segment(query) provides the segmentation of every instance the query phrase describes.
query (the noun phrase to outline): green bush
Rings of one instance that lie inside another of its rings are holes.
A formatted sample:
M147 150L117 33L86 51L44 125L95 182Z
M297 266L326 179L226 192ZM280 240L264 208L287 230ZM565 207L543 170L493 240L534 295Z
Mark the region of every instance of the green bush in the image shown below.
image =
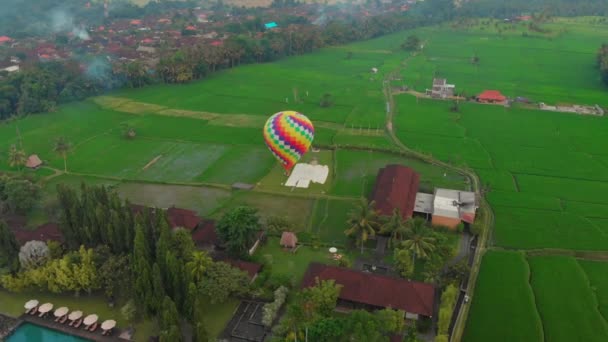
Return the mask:
M273 303L267 303L263 308L263 315L262 322L265 326L270 327L275 319L278 312L286 300L287 294L289 291L287 287L281 286L274 293L275 297Z

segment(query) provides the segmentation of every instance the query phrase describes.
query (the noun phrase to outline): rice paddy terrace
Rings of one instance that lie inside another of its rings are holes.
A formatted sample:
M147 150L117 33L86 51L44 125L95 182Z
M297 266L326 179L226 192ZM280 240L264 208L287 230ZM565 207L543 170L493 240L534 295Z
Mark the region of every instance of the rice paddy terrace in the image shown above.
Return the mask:
M47 164L46 192L50 201L55 183L87 181L114 184L123 195L136 201L161 206L175 205L192 208L207 216L217 215L233 205L253 204L267 214L288 216L304 231L316 233L328 243L344 243L342 222L352 202L372 189L377 169L390 162L409 164L421 173L423 186L468 187L459 174L397 154L399 150L386 132L386 99L382 91L388 78L393 88L403 85L420 92L430 87L433 77L444 77L471 96L485 89L496 89L511 97L524 97L536 102L608 106L608 88L601 84L595 65L595 52L605 39L606 26L597 24L594 18L578 18L544 23L545 33L528 32L524 23L505 27L490 20L425 28L261 65L251 65L223 71L201 82L176 86L154 86L137 90L124 90L101 97L60 107L56 113L32 116L0 126L0 158L5 158L9 146L17 141L17 125L27 153L37 153ZM606 149L607 118L543 111L522 104L509 107L460 102L458 112L449 110L453 103L394 93L392 130L402 144L440 160L476 171L496 218L487 250L484 256L463 339L467 341L608 341L608 284L605 279L608 264L600 261L608 249L608 153ZM262 143L261 127L268 115L287 108L304 112L316 125L315 145L322 150L307 156L331 167L329 182L306 189L291 189L280 185L285 177ZM74 147L68 157L68 173L63 173L63 160L52 152L53 138L65 135ZM412 56L398 47L409 34L417 34L425 43L422 51ZM236 192L229 189L234 181L257 184L253 192ZM327 109L318 105L323 94L330 93L335 104ZM131 140L123 138L124 127L134 127L138 136ZM471 56L478 56L479 64L471 64Z

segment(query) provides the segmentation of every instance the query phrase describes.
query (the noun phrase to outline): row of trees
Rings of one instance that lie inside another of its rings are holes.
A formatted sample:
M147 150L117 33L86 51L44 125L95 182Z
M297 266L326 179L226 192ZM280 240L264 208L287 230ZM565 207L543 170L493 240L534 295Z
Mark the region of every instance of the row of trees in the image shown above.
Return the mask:
M424 260L424 271L421 276L422 280L443 285L466 276L468 270L466 264L462 265L458 264L449 269L446 274L440 275L441 271L453 252L449 240L444 232L447 228L439 227L429 227L425 219L415 218L405 221L399 211L395 210L389 218L381 218L375 209L373 201L369 202L365 199L361 199L360 203L349 213L348 224L349 228L345 231L346 235L355 239L356 243L362 250L365 243L369 238L378 234L388 236L389 247L394 249L394 255L395 265L401 276L411 278L416 270L416 259Z
M608 84L608 44L603 44L599 50L597 55L598 65L600 72L602 80L607 86Z
M190 232L180 228L171 230L164 210L144 209L136 215L128 201L122 202L115 193L103 187L89 187L82 184L79 192L62 185L58 187L59 206L61 211L61 229L64 234L66 251L62 250L58 243L51 242L32 241L19 248L13 234L4 223L0 223L0 262L11 273L0 278L2 286L12 291L40 289L57 293L72 291L77 293L101 290L112 301L130 302L123 310L130 313L134 310L148 317L159 317L160 341L180 341L182 337L179 326L182 318L188 320L192 325L196 341L208 341L203 318L204 302L222 302L231 296L247 295L251 289L247 274L223 262L213 262L207 254L195 248ZM226 215L226 222L242 219L244 226L257 223L257 212L237 207Z

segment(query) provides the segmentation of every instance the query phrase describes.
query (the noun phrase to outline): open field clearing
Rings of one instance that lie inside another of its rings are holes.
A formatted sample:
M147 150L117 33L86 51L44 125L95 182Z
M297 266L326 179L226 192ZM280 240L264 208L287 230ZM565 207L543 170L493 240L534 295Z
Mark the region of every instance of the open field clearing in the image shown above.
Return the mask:
M336 155L337 168L334 171L336 175L334 186L331 191L333 195L356 197L367 196L372 190L379 169L389 164L402 164L413 168L419 172L421 176L420 183L420 190L432 191L434 187L446 187L460 189L464 189L466 186L461 175L449 172L419 161L387 153L363 151L337 150Z
M482 263L475 294L473 299L468 321L463 340L468 342L495 341L503 341L508 342L517 341L538 342L543 341L543 330L540 317L536 309L534 295L528 281L530 274L530 270L522 252L488 251L484 256ZM558 318L558 322L563 320Z
M598 302L584 270L573 257L530 257L529 261L532 272L531 281L539 313L542 320L546 341L606 341L608 337L608 324L598 309ZM566 313L568 318L564 319Z
M608 131L608 122L605 118L587 117L568 114L550 113L523 109L462 103L458 114L449 111L450 102L425 100L406 95L397 96L399 112L396 117L395 127L398 136L405 144L444 160L478 169L481 180L489 191L488 198L496 214L496 223L493 240L497 245L513 248L541 248L545 247L590 250L601 250L606 248L608 232L605 227L591 224L583 217L603 217L604 205L608 203L605 194L608 190L608 167L599 160L597 147L602 145L601 139ZM585 137L589 144L571 145L569 141L577 141L579 137ZM568 210L568 201L580 202ZM428 102L434 110L429 111Z
M357 205L357 201L334 200L324 199L319 199L316 204L311 228L313 233L318 234L320 240L326 243L338 246L343 246L347 243L348 239L345 235L344 231L349 228L346 223L349 213Z
M223 205L229 199L231 195L230 191L218 188L165 185L134 183L129 182L121 184L116 188L121 197L128 198L132 203L161 208L167 208L173 206L181 208L188 208L197 211L201 216L205 216Z

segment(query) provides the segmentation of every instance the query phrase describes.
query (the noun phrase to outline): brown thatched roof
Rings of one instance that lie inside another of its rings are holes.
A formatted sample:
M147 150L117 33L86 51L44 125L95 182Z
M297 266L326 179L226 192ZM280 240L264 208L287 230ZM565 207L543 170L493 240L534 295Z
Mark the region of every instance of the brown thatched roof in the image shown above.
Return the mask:
M29 168L36 168L42 165L42 161L41 160L38 156L37 154L31 154L27 159L25 166Z
M298 240L296 234L292 232L288 232L286 231L282 233L282 234L280 242L280 245L287 248L295 248Z

